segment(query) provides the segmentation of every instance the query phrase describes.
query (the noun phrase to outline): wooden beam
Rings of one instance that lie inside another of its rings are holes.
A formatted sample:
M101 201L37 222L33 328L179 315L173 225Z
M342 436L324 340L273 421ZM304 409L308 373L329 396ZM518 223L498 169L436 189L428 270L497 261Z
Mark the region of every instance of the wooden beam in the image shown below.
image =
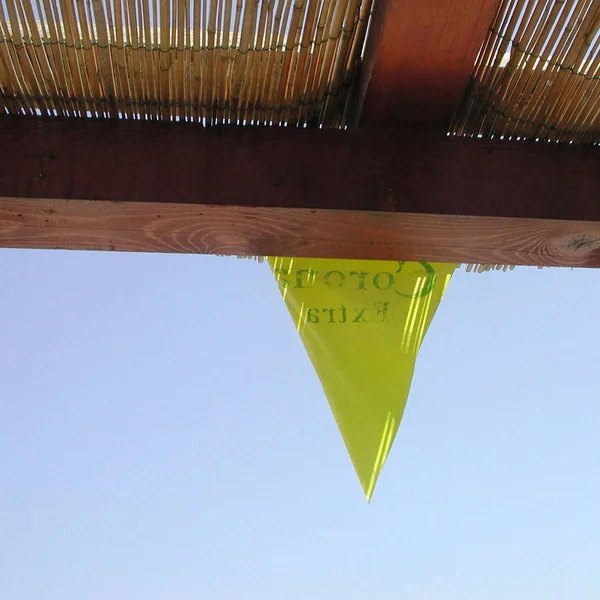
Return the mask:
M0 198L0 246L14 248L90 250L177 253L202 253L249 256L289 256L366 259L578 267L600 267L600 223L494 217L480 217L318 209L227 206L197 206L189 204Z
M403 121L425 123L446 128L458 106L471 74L477 56L501 0L378 0L368 44L366 50L357 94L354 124L369 126L382 123Z
M56 248L264 255L280 255L600 267L600 148L450 138L435 131L405 128L377 130L334 131L275 128L205 129L192 124L27 118L0 118L0 247Z

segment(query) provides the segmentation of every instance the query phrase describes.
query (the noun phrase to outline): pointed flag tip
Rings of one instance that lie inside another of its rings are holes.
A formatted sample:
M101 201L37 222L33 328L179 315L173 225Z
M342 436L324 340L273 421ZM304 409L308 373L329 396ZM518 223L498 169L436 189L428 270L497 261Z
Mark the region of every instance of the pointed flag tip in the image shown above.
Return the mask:
M363 491L365 495L367 501L370 505L374 491L376 483L376 478L373 482L368 485L362 485Z

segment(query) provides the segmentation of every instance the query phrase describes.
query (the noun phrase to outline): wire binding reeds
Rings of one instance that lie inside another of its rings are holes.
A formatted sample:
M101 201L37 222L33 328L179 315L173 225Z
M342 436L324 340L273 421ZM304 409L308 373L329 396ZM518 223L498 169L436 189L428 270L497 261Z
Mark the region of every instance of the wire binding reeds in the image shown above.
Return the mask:
M3 113L77 117L199 121L207 125L230 123L341 126L356 64L362 50L365 29L372 13L372 0L0 0L0 109Z
M600 0L503 0L477 61L472 78L450 131L458 135L559 142L596 144L600 142Z

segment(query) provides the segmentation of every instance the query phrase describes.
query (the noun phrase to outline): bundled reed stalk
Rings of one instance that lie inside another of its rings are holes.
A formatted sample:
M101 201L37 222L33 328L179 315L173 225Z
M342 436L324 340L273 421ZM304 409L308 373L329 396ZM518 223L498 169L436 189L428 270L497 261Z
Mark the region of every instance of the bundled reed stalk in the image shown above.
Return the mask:
M451 132L461 135L514 138L581 143L600 143L600 0L503 0L477 61L471 82L451 128Z
M205 124L236 123L341 126L355 65L359 61L372 0L1 0L0 5L0 108L4 113L80 117L201 121Z

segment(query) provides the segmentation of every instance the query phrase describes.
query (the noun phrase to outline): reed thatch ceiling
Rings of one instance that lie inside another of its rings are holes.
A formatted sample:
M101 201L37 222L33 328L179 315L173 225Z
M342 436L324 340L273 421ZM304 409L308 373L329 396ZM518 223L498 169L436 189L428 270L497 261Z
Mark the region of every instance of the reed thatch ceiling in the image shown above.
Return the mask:
M340 126L343 120L349 90L359 62L372 9L372 0L147 0L0 0L0 103L5 112L20 114L198 120L209 124L235 122Z
M0 109L9 114L18 114L200 121L208 125L223 123L262 124L343 127L355 100L355 88L365 47L374 41L369 39L371 17L378 10L375 0L149 0L0 0ZM545 140L592 143L600 142L600 0L502 0L473 70L471 78L450 130L459 135L522 137Z
M476 64L472 80L452 128L455 133L462 135L479 135L487 137L521 138L568 142L600 143L600 2L596 0L504 0L490 30Z

